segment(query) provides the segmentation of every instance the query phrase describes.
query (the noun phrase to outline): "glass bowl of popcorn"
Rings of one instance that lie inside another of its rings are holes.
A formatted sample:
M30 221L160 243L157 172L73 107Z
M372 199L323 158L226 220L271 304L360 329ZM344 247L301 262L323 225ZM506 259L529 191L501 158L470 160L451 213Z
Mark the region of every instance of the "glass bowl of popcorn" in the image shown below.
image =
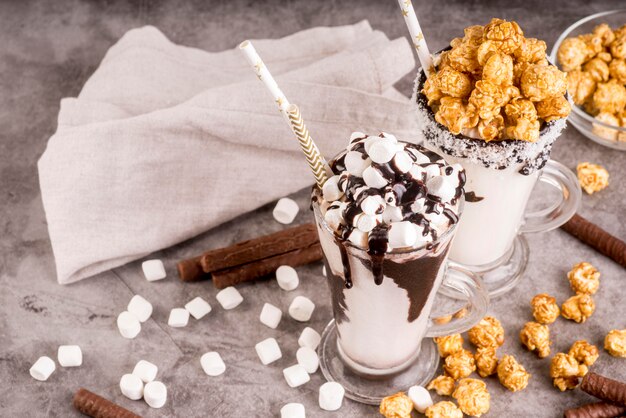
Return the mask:
M583 134L595 142L615 149L626 150L626 9L599 13L583 18L566 29L557 40L550 55L551 61L567 74L569 99L573 108L568 120Z

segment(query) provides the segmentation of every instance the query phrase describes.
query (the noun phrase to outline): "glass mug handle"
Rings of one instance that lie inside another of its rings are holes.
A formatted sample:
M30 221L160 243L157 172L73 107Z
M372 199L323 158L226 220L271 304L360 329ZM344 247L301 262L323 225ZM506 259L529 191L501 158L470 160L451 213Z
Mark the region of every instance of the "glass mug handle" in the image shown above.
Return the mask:
M465 269L453 262L448 261L446 275L442 284L438 292L452 299L467 300L467 304L459 311L450 317L429 318L429 327L426 333L426 337L435 337L464 332L471 328L485 316L489 303L489 296L487 288L484 285L478 275Z
M546 208L531 212L525 213L524 222L521 226L519 232L524 233L542 232L551 230L559 227L568 221L575 213L580 203L582 195L579 183L574 173L562 164L553 160L549 160L545 166L538 180L556 188L559 192L560 199Z

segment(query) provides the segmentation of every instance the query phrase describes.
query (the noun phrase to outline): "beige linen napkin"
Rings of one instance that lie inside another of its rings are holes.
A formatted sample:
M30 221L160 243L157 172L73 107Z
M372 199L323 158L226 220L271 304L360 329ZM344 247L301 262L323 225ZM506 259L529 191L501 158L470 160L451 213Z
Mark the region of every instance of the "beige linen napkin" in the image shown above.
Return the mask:
M130 30L108 51L99 68L86 83L78 97L62 99L57 128L38 164L41 190L60 283L70 283L126 263L192 237L219 224L313 183L313 178L292 134L268 93L237 49L212 53L173 44L153 26ZM406 39L388 40L383 33L372 30L367 22L347 26L309 29L278 40L254 40L255 47L291 102L298 104L320 150L329 157L341 150L353 130L375 133L384 130L407 138L416 130L408 101L393 88L393 84L414 68L413 54Z

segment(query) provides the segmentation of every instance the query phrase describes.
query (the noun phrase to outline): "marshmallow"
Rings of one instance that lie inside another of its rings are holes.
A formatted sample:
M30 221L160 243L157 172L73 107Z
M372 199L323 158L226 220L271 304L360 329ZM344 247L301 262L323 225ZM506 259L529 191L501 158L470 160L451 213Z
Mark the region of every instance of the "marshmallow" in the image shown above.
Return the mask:
M127 307L127 311L134 315L140 322L145 322L149 319L152 314L153 310L152 304L140 295L134 295L130 301Z
M227 310L233 309L240 305L243 301L243 298L236 288L231 286L226 288L225 288L216 294L216 298L222 307Z
M356 131L352 133L350 137L350 141L353 141L359 139L363 139L367 137L367 135L361 132L357 131Z
M144 384L141 379L137 376L132 374L126 374L122 376L119 384L122 394L126 397L132 400L138 400L142 398L144 390Z
M381 132L381 137L391 141L391 142L396 143L398 142L397 137L392 134L385 132Z
M196 297L185 305L185 309L197 320L198 320L210 313L212 309L209 303L200 297Z
M296 364L283 370L283 374L286 381L289 386L293 388L300 386L306 383L310 380L310 376L301 364Z
M345 154L344 162L346 169L348 173L354 176L361 177L365 169L371 164L371 160L364 154L360 152L354 151L350 151Z
M305 369L307 373L312 374L316 372L319 366L319 359L317 354L315 350L308 347L300 347L297 351L296 356L298 364L300 364Z
M449 202L455 196L456 192L456 187L447 178L442 176L437 176L439 177L434 177L428 180L426 184L427 190L429 195L436 196L440 198L442 202Z
M338 184L340 176L336 175L329 178L323 185L322 189L324 200L331 202L339 199L343 196L344 192L340 189Z
M260 316L260 322L269 327L273 329L276 329L281 320L282 316L282 311L277 307L269 303L265 303L262 309Z
M138 377L145 383L153 381L156 377L158 371L158 367L154 364L144 360L140 360L135 366L133 370L132 374Z
M304 405L297 403L288 403L282 407L280 411L281 415L281 418L306 418Z
M411 204L410 208L411 212L416 213L424 213L425 205L425 198L421 198L416 200Z
M427 175L427 173L425 169L421 166L417 165L414 164L409 171L409 174L412 179L419 181L424 181Z
M414 224L408 221L403 221L401 222L395 222L390 225L388 236L388 243L390 248L397 248L412 247L416 243L417 239L417 233Z
M144 400L150 407L155 408L160 408L165 405L167 398L167 388L162 382L158 381L154 381L146 384L144 390Z
M189 318L189 313L186 309L182 308L175 308L170 311L168 322L169 327L184 327L188 324Z
M367 215L362 213L355 217L354 221L358 229L363 232L369 232L376 227L380 220L382 220L382 216L378 215L374 216Z
M437 178L441 177L441 172L440 165L436 164L432 163L434 164L429 164L422 167L426 174L427 181L432 178Z
M373 143L369 148L368 154L372 161L376 163L382 164L387 163L392 160L397 151L394 141L385 140L381 140Z
M269 338L260 342L255 345L255 349L260 360L263 365L267 365L283 357L279 346L277 342L274 338Z
M310 319L315 308L315 304L309 299L303 296L296 296L292 302L288 310L291 317L296 320L301 322L305 322Z
M61 345L58 349L58 353L57 358L60 366L65 367L77 367L82 365L83 358L81 348L77 345Z
M299 279L298 275L296 271L292 266L283 265L279 266L275 273L278 285L284 290L289 291L293 290L297 288L299 284Z
M419 164L419 165L423 164L427 164L431 163L431 162L430 158L418 150L412 147L408 147L406 148L415 158L414 164Z
M387 184L387 180L384 178L379 170L372 166L368 166L363 172L363 179L368 187L373 188L384 188Z
M296 202L289 198L280 198L273 210L273 216L275 220L282 224L291 224L295 218L299 210L299 208Z
M367 196L361 203L361 208L364 213L372 216L378 214L383 213L385 205L384 199L381 196L375 195L371 196Z
M336 411L342 406L342 402L345 394L345 390L342 385L336 382L326 382L320 387L319 392L319 405L321 409L328 411Z
M419 412L423 414L427 408L433 405L433 401L430 394L428 390L421 386L414 385L410 387L408 391L408 395L413 403L415 409Z
M402 209L399 207L387 205L385 209L382 216L385 223L389 224L393 222L399 222L403 220L403 216Z
M393 167L398 171L402 173L407 173L412 168L413 164L413 160L406 151L398 151L394 156L392 162Z
M310 327L306 327L302 332L298 340L299 347L308 347L315 350L321 341L321 337L319 333Z
M39 381L46 381L55 370L56 368L54 361L50 358L46 356L42 356L32 365L29 371L31 376L35 379Z
M335 209L331 209L327 210L324 216L324 220L329 227L334 230L338 230L343 221L343 210L339 208Z
M131 339L135 338L141 330L141 324L137 318L132 314L127 311L123 311L125 312L120 313L117 319L117 325L120 333L124 338Z
M142 269L146 280L151 281L155 281L163 279L166 277L166 272L162 261L158 259L153 259L151 260L147 260L142 263Z
M215 352L207 352L201 356L200 362L202 368L207 375L215 377L220 375L224 373L226 369L225 363L223 361L219 353Z
M368 233L362 231L358 229L354 229L350 234L347 239L355 245L362 248L367 248L368 244Z

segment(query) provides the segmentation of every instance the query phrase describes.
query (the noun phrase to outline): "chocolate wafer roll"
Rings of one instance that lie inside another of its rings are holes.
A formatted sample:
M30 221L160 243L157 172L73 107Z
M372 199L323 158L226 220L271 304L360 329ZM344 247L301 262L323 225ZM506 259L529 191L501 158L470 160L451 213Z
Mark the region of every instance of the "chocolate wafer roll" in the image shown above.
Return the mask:
M583 391L604 401L613 403L622 406L626 406L626 383L615 380L593 373L588 373L582 380L580 387Z
M592 247L604 255L610 258L622 266L626 268L626 243L579 215L575 214L568 222L561 226L562 229L586 244Z
M564 414L564 418L610 418L619 417L626 414L626 407L604 402L597 402L584 405L580 407L566 410Z
M83 388L81 388L76 393L73 399L73 406L79 411L84 414L94 418L140 418L142 417L102 397Z

